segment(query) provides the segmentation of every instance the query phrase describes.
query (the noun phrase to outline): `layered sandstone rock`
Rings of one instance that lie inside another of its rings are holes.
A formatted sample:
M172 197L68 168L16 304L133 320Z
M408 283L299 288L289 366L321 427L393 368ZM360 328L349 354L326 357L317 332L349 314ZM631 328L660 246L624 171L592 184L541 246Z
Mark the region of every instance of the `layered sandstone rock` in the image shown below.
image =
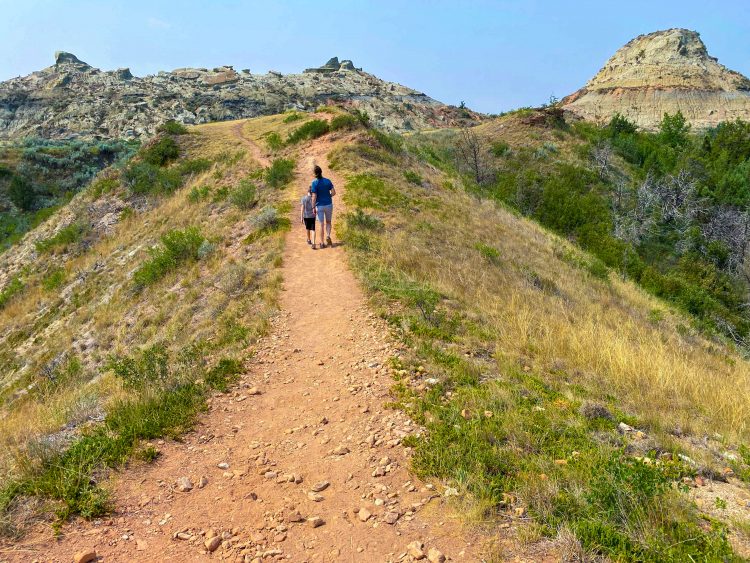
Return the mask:
M589 82L585 87L562 100L563 108L582 118L602 123L607 121L618 112L645 129L655 129L665 113L673 114L680 110L695 129L704 129L716 125L722 121L739 118L750 119L750 79L721 65L716 58L711 57L697 32L684 29L670 29L636 37L619 50Z
M89 65L70 53L57 52L54 65L26 76L0 83L0 141L35 136L46 138L137 138L151 135L162 122L172 119L188 124L244 118L281 112L288 109L309 110L328 104L350 106L367 112L375 125L395 131L405 131L473 123L480 116L439 102L419 92L395 83L385 81L354 67L351 61L334 58L312 72L285 75L275 72L257 76L245 70L239 73L230 66L214 68L183 68L144 77L134 77L128 69L102 71Z

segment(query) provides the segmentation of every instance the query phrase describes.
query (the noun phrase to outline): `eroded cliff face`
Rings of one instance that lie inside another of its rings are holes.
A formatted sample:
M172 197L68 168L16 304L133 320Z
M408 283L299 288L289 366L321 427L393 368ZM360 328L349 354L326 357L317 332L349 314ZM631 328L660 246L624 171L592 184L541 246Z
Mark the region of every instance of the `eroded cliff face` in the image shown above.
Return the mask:
M355 68L350 61L318 67L322 71L285 75L275 72L255 76L247 70L239 72L228 66L211 69L184 68L141 78L133 76L128 68L102 72L69 53L57 52L54 65L26 76L0 83L0 140L36 136L47 138L136 138L153 134L160 123L172 119L189 124L245 118L281 112L288 109L310 110L324 104L348 105L366 111L376 125L390 130L401 131L468 124L479 116L473 113L440 103L424 94L398 84L385 81Z
M684 29L670 29L636 37L620 49L583 88L562 100L564 109L582 118L600 123L606 122L618 112L645 129L655 129L665 113L673 114L680 110L695 129L704 129L716 125L722 121L739 118L750 119L750 80L741 74L727 68L711 57L697 32Z

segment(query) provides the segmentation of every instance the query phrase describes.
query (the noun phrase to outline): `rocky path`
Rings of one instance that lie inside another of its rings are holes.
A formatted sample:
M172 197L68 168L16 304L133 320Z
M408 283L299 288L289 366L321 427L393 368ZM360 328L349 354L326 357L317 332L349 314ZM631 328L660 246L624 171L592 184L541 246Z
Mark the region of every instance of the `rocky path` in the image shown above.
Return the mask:
M117 511L110 519L72 524L63 529L63 537L20 547L18 552L0 554L0 558L22 561L70 561L76 553L95 550L100 561L206 561L214 559L260 562L279 560L301 561L479 561L476 550L445 513L441 498L431 485L418 481L408 470L408 456L399 441L415 429L402 412L386 409L391 381L386 360L396 351L385 326L367 308L363 294L348 266L343 246L312 251L306 243L295 206L284 255L281 313L274 319L271 334L259 346L240 382L230 394L214 396L207 413L184 441L159 444L162 454L155 463L124 471L113 483ZM300 195L306 190L313 161L325 166L326 144L313 145L294 182ZM329 174L338 189L335 214L341 214L342 180ZM256 146L253 154L264 160Z

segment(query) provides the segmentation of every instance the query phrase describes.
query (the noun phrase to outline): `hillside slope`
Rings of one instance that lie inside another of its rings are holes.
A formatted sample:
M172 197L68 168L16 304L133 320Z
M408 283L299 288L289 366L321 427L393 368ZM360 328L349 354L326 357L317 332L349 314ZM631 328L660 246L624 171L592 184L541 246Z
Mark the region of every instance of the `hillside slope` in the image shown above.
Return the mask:
M83 193L68 208L72 214L99 193L130 202L133 212L109 236L91 244L90 232L66 244L49 236L71 221L53 220L26 236L44 244L10 249L25 286L0 312L0 321L11 337L0 350L16 363L3 398L7 423L0 433L18 454L7 461L7 483L19 478L17 487L0 491L7 531L35 511L35 498L51 500L62 516L102 517L101 486L111 489L116 518L64 524L62 541L52 546L47 527L5 550L28 549L63 560L75 549L94 547L109 558L158 550L184 558L207 559L207 545L220 544L220 555L375 560L417 559L415 540L457 559L588 560L599 558L642 561L735 560L750 556L749 364L734 348L693 328L689 318L607 269L593 256L488 197L456 168L452 151L462 132L446 131L404 139L365 127L353 115L314 115L331 120L328 133L309 117L287 123L284 116L204 126L174 137L187 159L209 158L209 168L177 159L158 170L183 170L187 184L171 194L134 196L125 185ZM146 432L137 425L139 442L131 450L154 464L109 462L109 450L64 490L48 487L48 471L24 473L41 448L59 445L59 428L85 404L89 413L68 429L67 443L84 444L51 465L65 468L93 444L111 444L95 430L102 426L118 437L123 419L117 399L141 400L130 382L144 374L159 380L158 355L141 353L160 341L171 355L195 340L207 346L197 368L163 384L200 385L199 405L208 398L209 410L182 442L156 441L190 427L191 419ZM287 223L278 219L261 229L259 205L239 206L256 196L297 223L296 197L305 186L311 159L330 169L346 205L337 204L336 238L344 245L316 252L306 247L300 227L283 237ZM528 112L487 125L479 134L493 136L501 159L516 151L551 168L550 156L576 158L584 141L545 123L556 114ZM183 262L142 288L134 281L150 279L141 267L158 255L142 247L166 229L198 225L214 249ZM314 138L277 145L274 161L295 157L299 172L291 190L271 189L274 175L262 149L304 127ZM23 270L23 262L40 258L66 272L91 272L56 298L53 271L37 275ZM83 371L48 367L46 360L63 350L74 350ZM170 144L160 139L145 147L129 168ZM370 303L368 308L343 262L344 252ZM237 265L250 268L239 286L226 279ZM268 329L265 314L278 305L267 340L255 340ZM467 536L454 520L469 522L479 537ZM322 515L323 526L299 520ZM100 331L89 335L89 314ZM257 185L248 198L245 179ZM408 460L420 481L407 474ZM104 361L110 348L118 361Z
M311 69L300 74L283 75L276 72L258 75L245 70L238 72L228 66L211 69L185 68L143 77L132 76L128 69L104 71L94 68L69 53L59 52L54 65L23 77L19 77L0 83L0 140L29 137L56 138L146 138L154 134L159 124L171 119L188 124L196 124L280 113L288 109L313 110L322 105L339 104L366 111L379 127L399 131L450 126L479 119L478 114L441 103L424 94L398 84L382 80L335 58L322 67Z
M697 32L684 29L670 29L636 37L616 52L583 88L562 100L563 107L577 116L599 123L607 123L617 112L645 129L655 130L665 113L674 114L680 111L697 130L715 126L724 121L750 118L750 80L736 71L730 70L711 57Z

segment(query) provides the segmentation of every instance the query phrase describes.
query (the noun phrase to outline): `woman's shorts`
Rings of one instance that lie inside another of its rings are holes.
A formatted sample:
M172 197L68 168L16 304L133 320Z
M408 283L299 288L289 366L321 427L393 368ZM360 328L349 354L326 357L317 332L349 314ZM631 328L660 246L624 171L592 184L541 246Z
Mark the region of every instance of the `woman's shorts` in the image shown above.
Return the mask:
M304 222L306 230L313 231L315 230L315 224L316 220L315 217L311 217L313 218L304 218Z
M325 206L317 205L317 217L318 221L323 222L325 218L325 222L331 222L332 218L332 214L333 206L332 204L328 205L323 205Z

